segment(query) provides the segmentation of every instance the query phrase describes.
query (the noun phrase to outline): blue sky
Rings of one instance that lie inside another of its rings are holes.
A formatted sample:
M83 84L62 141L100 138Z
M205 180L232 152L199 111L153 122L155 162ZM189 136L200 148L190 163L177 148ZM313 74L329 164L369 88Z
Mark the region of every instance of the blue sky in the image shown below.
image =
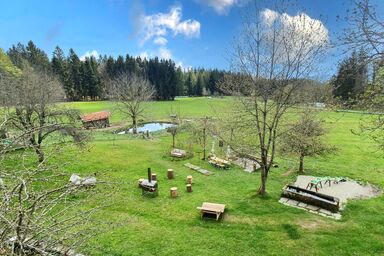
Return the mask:
M184 67L188 66L225 69L229 68L228 59L228 51L231 47L231 42L241 28L241 18L247 8L246 0L142 0L38 0L10 0L0 2L0 47L6 50L13 44L20 42L25 43L29 40L33 40L36 44L50 55L57 44L66 52L72 47L81 56L94 53L110 55L128 54L132 55L170 57ZM302 10L313 19L319 19L329 31L331 41L337 41L337 34L343 29L344 23L336 20L337 15L345 16L345 10L350 7L350 0L298 0L298 4L287 13L293 16ZM327 77L334 72L338 60L342 57L339 50L332 50L327 58L323 62L323 77ZM377 0L373 2L378 4L378 12L384 12L384 1ZM264 1L263 7L272 9L271 1Z

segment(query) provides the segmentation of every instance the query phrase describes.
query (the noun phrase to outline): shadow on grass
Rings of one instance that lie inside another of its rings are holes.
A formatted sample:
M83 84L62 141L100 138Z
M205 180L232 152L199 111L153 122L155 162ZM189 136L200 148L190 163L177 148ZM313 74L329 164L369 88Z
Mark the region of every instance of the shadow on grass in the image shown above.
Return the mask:
M263 195L259 194L258 190L253 190L252 189L251 194L249 198L252 199L259 199L268 201L272 199L273 199L269 193L267 191L267 193Z
M296 240L300 238L300 234L296 226L289 224L283 224L282 226L287 233L290 239L295 240Z

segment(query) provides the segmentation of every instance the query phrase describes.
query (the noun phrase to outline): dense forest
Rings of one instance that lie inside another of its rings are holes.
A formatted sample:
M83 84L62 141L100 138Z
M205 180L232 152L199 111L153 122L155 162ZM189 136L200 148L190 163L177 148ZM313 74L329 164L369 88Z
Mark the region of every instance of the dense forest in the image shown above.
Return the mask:
M156 90L156 100L172 100L177 96L199 96L221 94L216 86L217 82L221 80L226 72L215 69L211 70L207 70L202 68L184 70L176 65L172 60L159 59L158 57L149 60L129 55L124 56L120 55L116 58L111 56L87 57L82 61L74 50L70 49L67 56L61 48L57 46L54 51L51 58L44 51L40 49L30 40L26 45L19 43L11 47L7 52L10 59L17 67L21 68L25 65L56 75L63 85L67 100L71 101L92 100L109 99L109 81L114 78L123 73L135 74L149 80Z
M31 41L25 45L19 43L11 47L6 53L16 67L23 69L25 65L31 66L35 69L50 73L58 77L62 84L68 101L96 100L106 100L111 98L110 81L122 74L130 74L145 78L153 85L156 91L155 100L172 100L177 96L193 96L220 95L224 93L217 86L226 74L234 78L240 75L221 70L197 68L193 69L183 69L179 67L171 60L160 59L156 57L151 59L132 56L128 54L124 56L120 55L115 58L111 56L88 57L81 59L72 48L66 55L61 48L57 46L54 51L51 58ZM336 74L326 83L305 79L299 79L302 86L298 93L301 97L301 101L305 100L313 102L325 102L331 99L336 99L353 105L356 99L368 89L370 84L374 84L377 75L384 65L382 60L377 61L370 65L364 61L366 54L363 50L353 52L340 62Z

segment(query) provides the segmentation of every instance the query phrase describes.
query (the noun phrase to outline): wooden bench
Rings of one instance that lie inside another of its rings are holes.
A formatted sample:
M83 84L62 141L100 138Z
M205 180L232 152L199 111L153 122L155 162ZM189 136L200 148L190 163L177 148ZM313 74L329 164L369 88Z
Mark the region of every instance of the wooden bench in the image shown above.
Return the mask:
M225 209L225 205L224 204L220 204L204 202L201 207L197 207L198 210L200 210L201 215L201 219L205 213L207 214L211 214L216 215L216 221L217 221L222 213L224 213Z

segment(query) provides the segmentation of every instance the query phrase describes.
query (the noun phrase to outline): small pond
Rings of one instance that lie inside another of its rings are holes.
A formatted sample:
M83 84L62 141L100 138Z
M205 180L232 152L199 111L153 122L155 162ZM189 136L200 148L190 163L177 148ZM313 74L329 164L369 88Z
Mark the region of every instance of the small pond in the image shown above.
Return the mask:
M137 131L140 133L148 131L150 132L154 132L166 129L169 127L175 126L175 124L171 123L163 123L156 122L152 123L147 123L137 127ZM118 132L118 134L125 134L132 133L134 129L130 128L129 130L125 131Z

